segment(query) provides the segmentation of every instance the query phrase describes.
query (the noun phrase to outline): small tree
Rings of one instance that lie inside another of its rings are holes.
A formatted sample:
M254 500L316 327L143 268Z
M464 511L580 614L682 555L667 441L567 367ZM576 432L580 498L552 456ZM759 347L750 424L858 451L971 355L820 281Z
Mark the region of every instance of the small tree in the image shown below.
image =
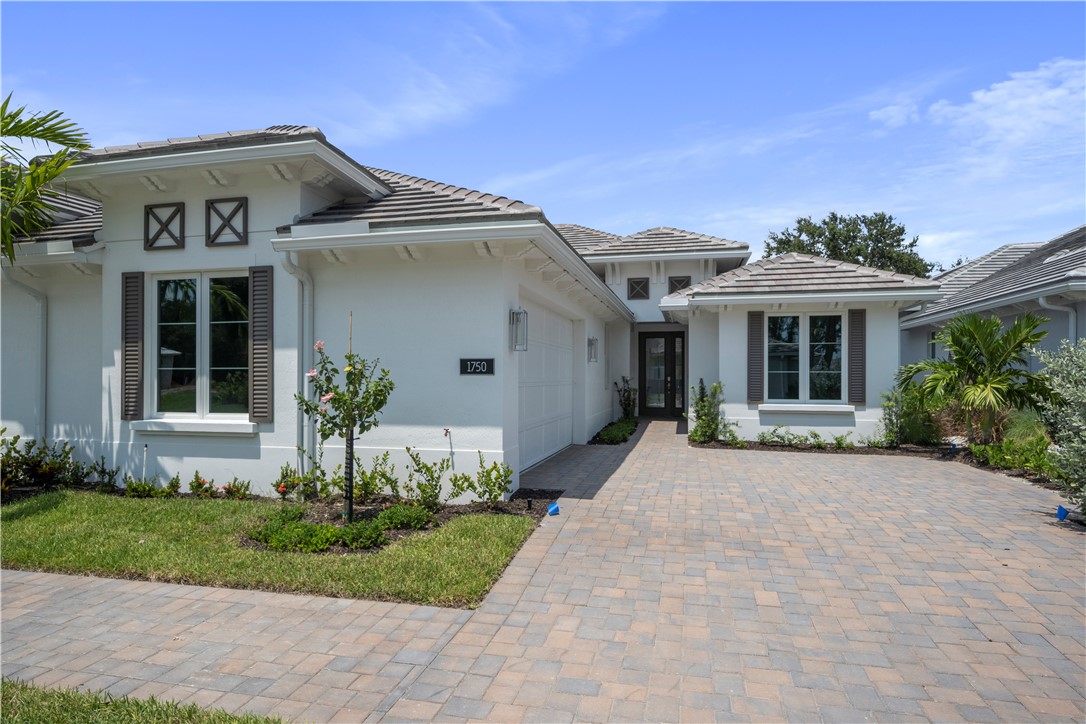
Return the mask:
M704 443L718 440L721 427L721 414L720 410L722 391L720 382L714 382L707 389L703 379L699 378L698 388L691 388L695 418L694 424L687 435L690 441Z
M614 384L622 413L622 418L632 418L636 417L637 400L637 389L630 385L630 379L623 375L621 387L617 381Z
M349 333L349 342L343 370L338 369L327 355L323 341L316 342L314 348L318 354L317 366L306 373L317 399L312 401L300 393L295 395L299 408L316 423L322 443L334 436L343 437L346 443L344 468L348 522L353 522L353 501L354 440L356 432L360 435L379 425L378 417L394 388L388 370L378 368L379 360L369 361L352 352ZM338 380L343 375L342 387Z
M1051 436L1058 448L1055 454L1056 465L1063 477L1062 483L1070 501L1086 514L1086 339L1080 339L1075 345L1064 339L1057 353L1040 352L1038 356L1047 367L1046 372L1050 376L1053 389L1060 397L1060 401L1047 401L1043 407L1042 415Z
M919 383L920 399L929 407L943 407L957 403L965 414L970 442L988 443L1001 436L996 421L1010 408L1039 410L1045 402L1056 399L1045 374L1029 372L1028 366L1031 350L1048 333L1037 329L1047 319L1033 314L1023 314L1006 330L997 317L983 318L975 313L951 319L938 333L935 340L949 353L946 358L925 360L901 367L896 380L902 390L918 375L927 374Z

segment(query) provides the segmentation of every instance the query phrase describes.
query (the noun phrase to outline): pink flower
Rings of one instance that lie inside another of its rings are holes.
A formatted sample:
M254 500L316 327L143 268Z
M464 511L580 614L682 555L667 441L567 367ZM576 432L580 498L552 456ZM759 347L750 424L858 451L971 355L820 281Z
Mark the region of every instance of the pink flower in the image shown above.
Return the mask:
M306 374L307 377L315 377L317 373L315 369L310 369Z
M323 406L321 407L320 408L320 412L323 413L327 412L328 409L327 406Z
M323 403L326 403L334 397L334 393L330 392L320 397L320 401Z
M319 351L323 351L325 347L325 343L323 341L319 340L314 344L314 350Z

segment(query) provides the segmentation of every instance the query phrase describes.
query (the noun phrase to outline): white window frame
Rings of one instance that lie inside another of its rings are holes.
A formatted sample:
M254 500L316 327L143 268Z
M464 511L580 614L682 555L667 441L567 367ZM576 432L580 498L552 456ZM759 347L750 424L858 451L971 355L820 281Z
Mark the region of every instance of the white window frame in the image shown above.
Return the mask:
M764 365L763 382L767 403L778 404L831 405L840 405L846 402L848 391L848 313L837 311L814 311L800 312L778 311L780 312L766 312L763 331L763 352L765 361ZM810 373L809 350L810 345L809 320L812 316L838 317L841 321L841 396L836 399L810 399ZM770 388L769 379L769 320L773 317L800 317L799 356L799 396L795 399L769 397Z
M223 269L225 270L174 272L148 275L148 289L145 296L149 300L144 337L145 349L149 351L145 356L144 367L145 409L151 412L144 417L151 420L249 420L249 412L233 413L214 413L210 411L210 312L208 302L211 278L249 278L248 269ZM159 309L158 282L176 279L195 279L197 283L196 324L196 412L162 412L158 410L159 388L160 383L158 365L161 347L159 340Z

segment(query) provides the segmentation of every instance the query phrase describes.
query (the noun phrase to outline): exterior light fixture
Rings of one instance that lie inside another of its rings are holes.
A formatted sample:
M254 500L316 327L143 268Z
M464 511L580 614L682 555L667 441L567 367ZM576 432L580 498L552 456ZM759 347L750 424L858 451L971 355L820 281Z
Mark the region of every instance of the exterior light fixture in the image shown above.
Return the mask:
M599 345L598 338L594 337L589 337L587 341L587 359L589 363L594 363L598 362L598 349Z
M527 312L523 307L519 307L510 311L509 321L510 327L510 339L512 351L527 351L527 327L528 317Z

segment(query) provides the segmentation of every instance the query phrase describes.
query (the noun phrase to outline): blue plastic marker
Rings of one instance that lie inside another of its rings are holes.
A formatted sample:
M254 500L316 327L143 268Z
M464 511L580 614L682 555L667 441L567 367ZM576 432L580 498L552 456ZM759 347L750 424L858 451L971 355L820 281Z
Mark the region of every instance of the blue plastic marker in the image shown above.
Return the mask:
M549 515L553 516L559 514L559 505L556 501L549 504L547 510Z
M1065 508L1060 504L1057 509L1057 513L1056 516L1058 520L1062 521L1069 515L1069 510Z

